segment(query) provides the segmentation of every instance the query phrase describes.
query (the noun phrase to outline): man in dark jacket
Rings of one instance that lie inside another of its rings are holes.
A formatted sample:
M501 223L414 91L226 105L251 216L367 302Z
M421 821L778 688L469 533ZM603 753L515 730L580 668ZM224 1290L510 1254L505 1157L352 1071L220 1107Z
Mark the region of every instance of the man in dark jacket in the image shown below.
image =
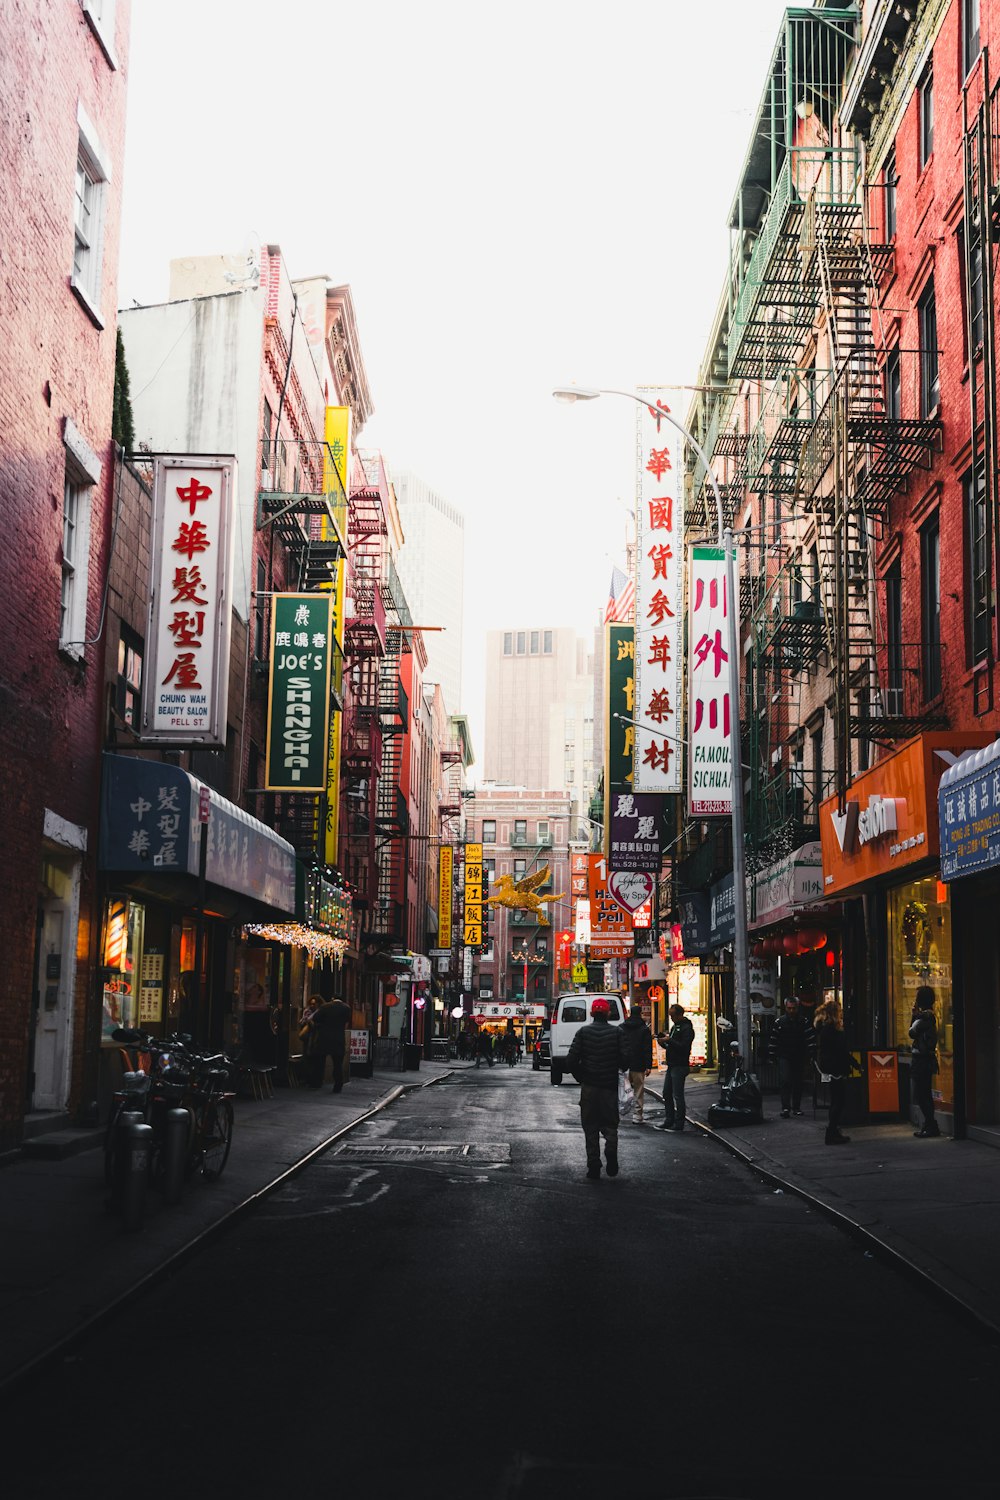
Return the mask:
M777 1060L781 1103L781 1118L788 1118L791 1113L800 1117L804 1066L815 1055L816 1041L814 1028L808 1018L801 1013L798 1000L791 996L784 1001L784 1012L773 1025L768 1042L768 1055L771 1060Z
M668 1033L657 1036L666 1053L666 1076L663 1095L665 1108L665 1122L656 1128L679 1133L683 1131L686 1118L685 1085L690 1065L690 1055L694 1040L694 1028L681 1005L675 1004L670 1008L671 1026Z
M634 1094L633 1123L642 1123L644 1082L652 1067L652 1033L644 1019L637 999L633 1004L629 1016L621 1028L629 1063L628 1076Z
M327 1055L333 1059L333 1092L338 1093L342 1090L346 1032L351 1020L351 1008L341 999L332 999L324 1002L312 1017L313 1032L316 1039L311 1058L315 1070L316 1087L320 1087L323 1081Z
M599 997L591 1003L591 1023L581 1027L573 1038L567 1058L568 1069L581 1085L580 1110L586 1145L588 1180L598 1180L601 1172L600 1135L605 1137L605 1156L607 1175L614 1178L618 1173L618 1128L619 1122L618 1075L628 1069L629 1062L620 1027L610 1027L608 1000Z

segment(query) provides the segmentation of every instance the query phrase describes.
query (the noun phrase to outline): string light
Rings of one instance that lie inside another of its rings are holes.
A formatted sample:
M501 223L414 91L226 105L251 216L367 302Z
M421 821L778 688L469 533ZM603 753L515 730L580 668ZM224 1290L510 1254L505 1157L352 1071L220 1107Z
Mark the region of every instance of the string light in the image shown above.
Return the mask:
M313 959L330 959L340 968L349 943L347 938L316 930L296 922L276 924L247 924L244 929L245 934L257 936L263 939L305 949Z

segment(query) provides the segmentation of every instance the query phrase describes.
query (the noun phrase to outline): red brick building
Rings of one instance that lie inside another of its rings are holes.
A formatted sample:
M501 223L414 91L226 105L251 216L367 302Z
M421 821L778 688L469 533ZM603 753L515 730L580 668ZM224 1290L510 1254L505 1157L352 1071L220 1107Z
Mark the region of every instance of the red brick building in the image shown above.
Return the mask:
M11 0L4 8L0 72L0 173L0 295L5 313L0 390L0 499L6 519L0 574L8 629L0 680L0 790L6 822L0 893L0 1143L19 1140L26 1113L59 1112L85 1104L93 1085L84 1063L94 1016L96 947L93 848L99 785L101 648L113 506L114 451L112 442L118 254L130 16L128 3L39 5L28 0Z

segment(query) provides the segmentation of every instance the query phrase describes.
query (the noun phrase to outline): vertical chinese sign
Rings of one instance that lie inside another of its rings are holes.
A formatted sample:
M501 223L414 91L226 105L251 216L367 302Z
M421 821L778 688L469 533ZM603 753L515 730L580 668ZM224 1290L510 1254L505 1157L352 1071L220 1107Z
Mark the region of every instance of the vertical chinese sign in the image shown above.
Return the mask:
M689 655L688 726L689 740L689 808L692 816L732 815L731 716L736 706L729 702L728 612L733 602L727 598L725 551L719 547L695 546L691 549L688 605L689 619Z
M638 722L635 735L633 792L678 793L682 790L681 745L683 670L681 628L683 613L683 556L682 438L670 424L657 417L654 408L643 406L637 412L637 463L635 665L635 709L632 715Z
M592 962L631 957L634 945L632 922L630 916L614 898L608 887L609 872L607 860L602 854L595 853L588 856L589 889L591 928L589 942L589 957Z
M442 845L439 850L438 938L437 946L441 949L451 949L452 945L453 858L455 854L451 845Z
M574 940L576 945L583 946L589 941L590 931L589 887L589 854L586 846L575 844L570 847L571 897L575 925Z
M328 591L302 594L275 594L272 602L265 788L269 791L323 792L327 785L329 740L332 600Z
M324 516L320 534L324 540L331 540L339 527L341 543L345 542L347 507L347 483L351 438L351 412L349 407L327 407L325 418L324 490L334 518L333 524ZM326 813L325 863L336 867L339 858L340 765L342 714L334 705L330 721ZM336 565L336 580L330 589L334 602L332 627L333 649L332 684L335 698L339 703L342 692L346 559L342 554Z
M608 848L610 824L610 810L618 793L630 793L632 788L635 729L630 720L634 719L634 630L631 624L612 623L605 626L605 695L604 728L605 759L604 772L605 800L604 815L604 848Z
M483 847L481 843L467 843L465 847L463 944L469 949L482 946L483 893Z
M234 457L169 457L157 457L154 466L149 614L141 741L224 747L226 742L231 618L231 567L237 474Z

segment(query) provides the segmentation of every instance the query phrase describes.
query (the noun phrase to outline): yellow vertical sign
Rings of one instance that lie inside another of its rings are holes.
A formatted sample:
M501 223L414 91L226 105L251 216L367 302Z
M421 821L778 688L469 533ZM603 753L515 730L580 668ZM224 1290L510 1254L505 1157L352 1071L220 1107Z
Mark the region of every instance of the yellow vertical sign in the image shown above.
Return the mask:
M444 949L450 949L452 945L453 862L453 850L451 845L441 845L439 852L438 942L437 947Z
M463 944L476 948L482 944L483 879L483 843L467 843L465 847Z
M348 467L350 455L351 413L347 406L326 408L324 433L326 444L324 459L324 487L343 541L346 537ZM342 714L335 710L331 715L326 798L327 810L324 846L324 862L329 865L338 865L340 790L340 765ZM344 634L344 607L346 580L346 563L342 557L336 566L336 581L331 586L334 596L332 635L335 645L333 668L334 687L338 697L342 689ZM324 539L331 539L331 526L324 517L320 533Z

